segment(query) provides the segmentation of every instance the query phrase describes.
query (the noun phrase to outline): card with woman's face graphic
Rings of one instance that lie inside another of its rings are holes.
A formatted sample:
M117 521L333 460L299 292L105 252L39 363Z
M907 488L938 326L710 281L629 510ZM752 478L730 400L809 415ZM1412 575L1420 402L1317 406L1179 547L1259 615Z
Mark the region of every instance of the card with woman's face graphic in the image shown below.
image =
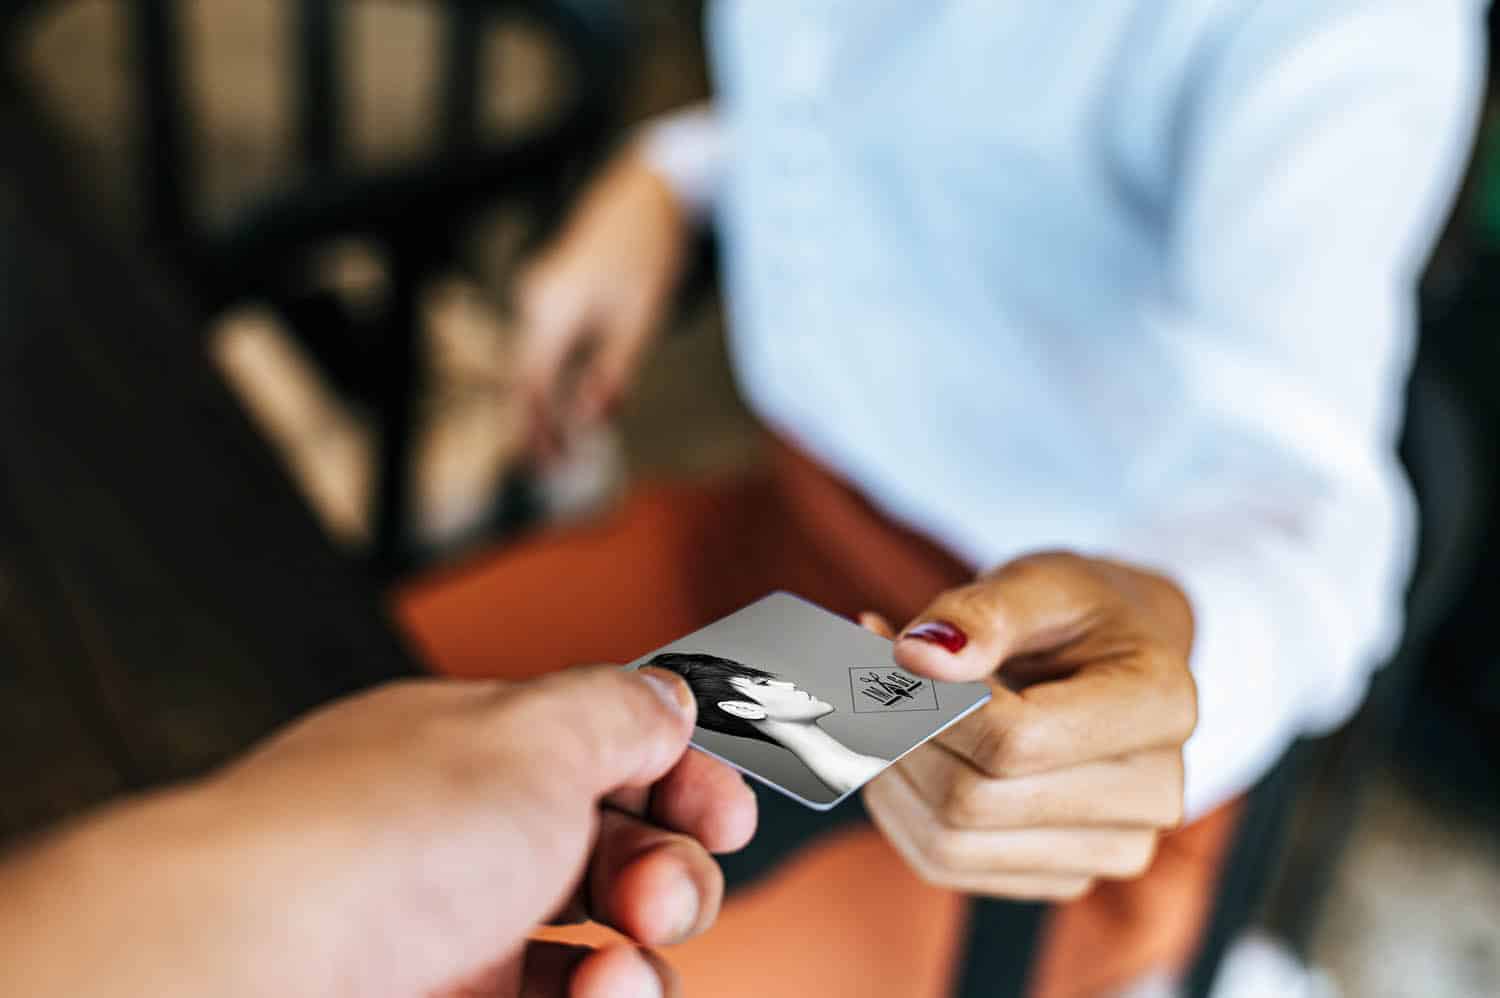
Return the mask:
M650 665L678 673L692 689L699 709L693 745L811 808L830 809L899 758L990 699L986 683L936 683L895 666L890 642L792 594L775 593L631 663L628 669Z

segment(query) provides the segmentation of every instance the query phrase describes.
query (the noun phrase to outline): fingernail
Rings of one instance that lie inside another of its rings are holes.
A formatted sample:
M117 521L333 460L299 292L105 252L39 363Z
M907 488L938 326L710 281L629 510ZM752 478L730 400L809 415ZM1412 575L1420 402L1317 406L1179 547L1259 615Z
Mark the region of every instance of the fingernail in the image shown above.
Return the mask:
M699 899L697 887L689 876L681 874L673 878L672 884L665 893L664 904L673 930L669 937L670 941L677 942L684 940L692 933L697 926L699 914Z
M630 980L625 985L623 992L631 998L665 998L661 979L656 969L640 950L632 950L635 966L629 973Z
M950 623L940 620L935 620L922 623L903 634L902 639L912 638L940 646L950 653L956 654L966 646L968 638L964 632Z
M672 709L680 713L688 713L694 705L692 696L685 683L673 673L657 668L643 668L638 671L638 675L647 682L648 688Z

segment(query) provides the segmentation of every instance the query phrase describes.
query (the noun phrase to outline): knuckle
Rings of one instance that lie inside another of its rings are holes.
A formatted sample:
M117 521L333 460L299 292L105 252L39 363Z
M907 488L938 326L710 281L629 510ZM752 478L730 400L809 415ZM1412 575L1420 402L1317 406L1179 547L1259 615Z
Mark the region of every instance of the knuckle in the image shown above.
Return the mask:
M976 761L985 773L996 779L1008 779L1032 774L1046 768L1045 730L1036 722L1023 720L1009 725L988 724L981 731L975 746Z
M963 721L956 730L953 743L960 753L964 756L988 778L1005 777L1010 753L1010 734L1014 727L1013 719L1003 716L993 701Z
M1039 826L1045 823L1056 823L1067 818L1072 802L1066 794L1060 794L1044 780L1016 779L1006 786L1007 808L1012 821L1023 826L1030 825Z
M1039 550L1022 555L1005 564L1000 571L1007 579L1024 584L1036 584L1063 574L1071 574L1086 570L1088 559L1068 549L1054 548Z
M1023 555L1011 563L1036 570L1075 569L1086 563L1087 559L1071 549L1060 547L1042 549Z
M960 843L956 832L936 822L925 820L917 823L911 834L913 845L920 860L918 865L923 866L934 876L942 876L954 869L961 854Z
M1185 819L1185 771L1181 752L1175 752L1168 759L1168 774L1160 783L1162 790L1155 820L1159 828L1172 828L1179 827Z
M443 796L454 801L470 800L482 796L493 783L493 767L477 753L456 748L440 754L434 769Z
M1197 711L1195 691L1192 682L1182 684L1177 695L1171 700L1170 743L1174 745L1182 745L1192 736L1197 724Z
M368 704L398 702L414 695L432 681L411 677L400 677L384 680L358 694L357 698Z
M983 772L992 777L1002 778L1007 775L1008 748L1005 728L993 723L986 723L978 728L974 734L970 756L972 760Z
M549 750L558 764L579 775L610 768L616 753L632 748L632 734L647 731L664 706L638 682L608 667L587 667L574 669L516 689L508 706L509 721L517 732L559 732L559 736ZM593 723L560 723L563 717L572 717L581 709L588 709ZM607 713L596 708L607 704Z
M1179 729L1182 736L1181 741L1185 742L1196 729L1199 717L1199 702L1197 684L1184 659L1182 672L1186 689L1183 699L1182 715Z
M991 600L982 583L975 583L950 591L939 603L953 610L955 615L968 620L984 620L993 613Z
M972 769L964 768L958 770L951 779L943 795L939 809L940 816L945 823L953 827L970 828L984 824L986 816L985 797L985 786L989 781Z
M412 753L426 760L437 792L442 798L455 801L464 800L486 792L493 785L495 774L503 769L488 749L486 740L476 738L472 719L454 712L444 712L424 719L413 732L409 745Z
M1186 657L1166 648L1154 647L1146 653L1146 675L1152 679L1152 694L1158 710L1164 736L1172 744L1181 744L1191 736L1197 725L1197 689Z
M994 612L981 581L945 591L932 602L923 615L956 623L970 634L970 638L978 636L977 631L993 617Z
M901 849L909 867L925 882L931 885L942 887L949 886L952 875L933 859L930 846L931 838L929 831L921 828L909 829L907 846Z
M957 886L957 881L954 876L936 867L930 862L924 858L916 861L912 865L919 878L930 886L941 888L952 888Z
M1160 841L1159 835L1150 832L1146 837L1139 854L1138 861L1129 872L1130 877L1141 876L1148 872L1154 864L1158 852Z
M513 717L523 724L533 723L537 715L544 712L551 697L551 691L557 680L550 678L542 680L518 684L502 691L488 704L488 708L497 721Z
M1165 829L1179 828L1185 820L1185 807L1183 795L1180 789L1172 792L1162 810L1158 826Z
M684 719L645 686L646 681L606 666L606 672L597 676L595 681L601 685L597 693L591 691L590 695L609 696L623 706L625 723L620 727L632 733L632 737L685 723Z
M1014 900L1051 903L1060 903L1078 900L1088 893L1094 887L1094 881L1090 878L1078 876L1054 876L1020 881L1007 877L994 884L988 893L992 896Z
M920 820L911 823L909 834L913 850L923 863L930 864L937 851L936 841L940 825L924 820Z
M1142 832L1132 834L1121 839L1110 851L1101 873L1106 876L1116 879L1132 879L1146 873L1155 857L1157 838L1155 832Z
M954 871L962 869L967 859L963 833L959 831L940 827L934 831L929 840L928 856L933 866L942 871Z
M1050 892L1050 899L1055 901L1068 902L1079 900L1089 893L1094 888L1094 878L1078 878L1061 882L1054 891Z

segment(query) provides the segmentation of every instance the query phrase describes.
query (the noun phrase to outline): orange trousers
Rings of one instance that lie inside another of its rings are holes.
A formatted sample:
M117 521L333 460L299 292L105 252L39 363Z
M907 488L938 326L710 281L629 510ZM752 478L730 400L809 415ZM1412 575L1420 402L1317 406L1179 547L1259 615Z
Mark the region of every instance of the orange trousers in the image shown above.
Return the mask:
M397 595L393 612L428 667L448 676L526 678L581 662L628 662L777 588L792 591L845 616L876 609L898 624L914 615L936 594L971 577L966 567L922 537L890 522L843 483L784 443L774 442L768 469L710 484L641 486L603 520L550 531L460 568L420 581ZM702 937L666 951L693 996L756 998L769 994L849 998L936 998L951 991L965 931L966 899L914 876L873 828L864 823L810 840L771 875L731 895L716 926ZM1107 993L1150 971L1181 968L1194 950L1238 811L1232 804L1166 837L1151 870L1137 881L1104 881L1086 897L1053 910L1029 976L1033 998L1080 998Z

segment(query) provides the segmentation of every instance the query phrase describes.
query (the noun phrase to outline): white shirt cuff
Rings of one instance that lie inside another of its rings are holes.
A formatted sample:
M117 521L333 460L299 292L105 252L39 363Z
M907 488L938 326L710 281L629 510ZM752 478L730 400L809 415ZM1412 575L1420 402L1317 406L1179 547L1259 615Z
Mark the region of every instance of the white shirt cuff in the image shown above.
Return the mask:
M690 217L699 222L705 221L713 209L723 174L726 151L724 130L711 105L705 103L652 119L641 126L636 138L637 148L650 167L658 173L681 200Z

